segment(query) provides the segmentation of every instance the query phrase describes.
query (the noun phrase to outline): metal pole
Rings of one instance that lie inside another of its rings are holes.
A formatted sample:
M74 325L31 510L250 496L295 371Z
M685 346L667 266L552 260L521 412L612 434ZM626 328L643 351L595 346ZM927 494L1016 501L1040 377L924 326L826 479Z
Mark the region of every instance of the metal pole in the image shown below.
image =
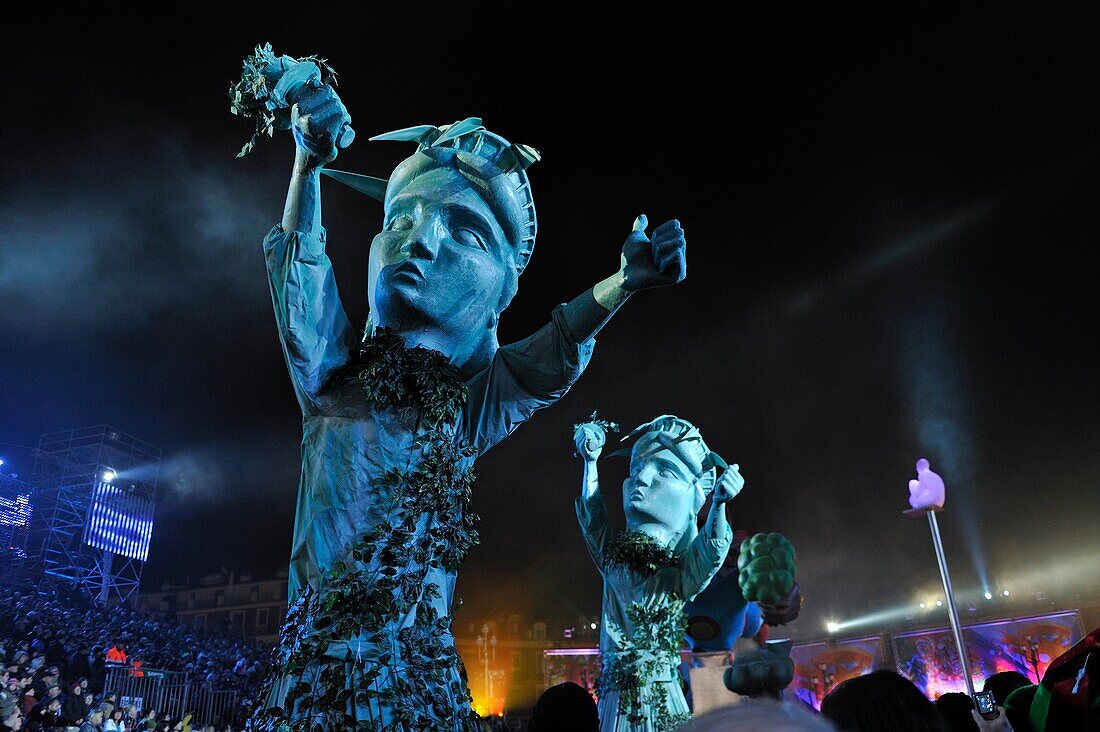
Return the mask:
M952 631L969 695L973 699L975 695L975 691L970 671L969 662L963 639L961 626L957 611L949 574L936 517L936 511L928 509L927 514L947 603Z

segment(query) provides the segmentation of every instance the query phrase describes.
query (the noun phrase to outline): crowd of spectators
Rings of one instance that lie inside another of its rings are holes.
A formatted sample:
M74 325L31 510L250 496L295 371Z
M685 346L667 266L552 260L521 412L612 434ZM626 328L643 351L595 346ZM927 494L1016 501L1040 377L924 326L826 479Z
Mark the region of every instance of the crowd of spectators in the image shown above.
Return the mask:
M800 700L780 701L764 693L760 698L742 697L738 703L697 717L683 729L699 732L1090 732L1100 729L1100 696L1095 683L1100 677L1100 628L1053 663L1040 686L1015 671L1000 672L985 679L981 692L992 694L995 711L984 717L977 712L973 698L963 693L945 693L932 702L910 681L893 670L879 670L841 682L824 697L819 714ZM529 732L544 732L567 729L576 732L600 732L596 702L585 689L571 681L552 687L542 694L525 729ZM1044 688L1048 692L1037 714L1031 702Z
M265 653L252 644L213 633L197 632L163 617L121 606L104 607L73 590L56 586L28 587L0 586L0 732L19 729L41 730L77 729L81 732L148 732L163 731L193 732L190 717L174 719L158 718L155 710L119 707L117 695L103 692L109 667L125 667L128 674L141 674L152 668L178 672L195 687L218 691L235 690L244 707L260 681Z
M212 691L237 690L241 709L248 706L262 675L264 652L252 644L213 633L193 631L167 618L121 606L103 607L74 591L58 586L19 587L4 586L0 588L0 732L20 730L83 732L233 732L229 722L194 724L190 713L178 718L165 717L153 709L139 709L104 685L113 666L134 677L154 669L177 672L191 684ZM893 671L877 671L842 682L825 697L819 717L800 704L760 698L694 721L693 730L855 730L869 732L980 732L1035 729L1029 716L1032 700L1039 693L1046 711L1050 694L1015 672L998 673L986 680L985 689L992 692L999 712L995 720L985 720L973 712L973 701L964 694L947 694L932 703L911 682ZM1075 699L1091 709L1100 705L1088 681L1100 680L1100 633L1098 629L1053 663L1044 682L1063 697ZM563 728L594 731L598 725L594 701L582 687L566 684L549 689L540 700L527 727L532 731ZM1088 719L1100 723L1100 711L1075 711L1072 704L1056 719ZM485 720L489 729L512 728L504 719ZM1043 732L1057 728L1044 725Z

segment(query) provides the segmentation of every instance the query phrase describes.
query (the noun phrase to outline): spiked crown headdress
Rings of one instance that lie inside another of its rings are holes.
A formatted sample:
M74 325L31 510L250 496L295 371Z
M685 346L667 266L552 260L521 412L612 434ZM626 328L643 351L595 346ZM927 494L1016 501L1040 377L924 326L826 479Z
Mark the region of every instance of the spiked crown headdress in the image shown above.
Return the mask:
M542 157L534 147L510 143L502 137L486 130L480 118L473 117L445 126L420 125L371 137L371 141L409 141L418 143L418 151L397 166L388 179L384 179L345 171L322 169L322 173L388 205L391 199L406 185L421 174L440 168L450 168L474 183L492 210L509 240L516 247L518 271L522 272L532 254L537 230L535 207L526 168Z

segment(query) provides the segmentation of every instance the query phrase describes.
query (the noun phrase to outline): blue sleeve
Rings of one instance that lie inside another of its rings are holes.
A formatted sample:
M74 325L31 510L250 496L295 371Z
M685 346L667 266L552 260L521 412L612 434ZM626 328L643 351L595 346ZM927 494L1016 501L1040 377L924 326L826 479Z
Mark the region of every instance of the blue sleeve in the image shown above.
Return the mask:
M356 346L356 339L339 298L331 263L324 251L325 233L311 234L295 231L287 233L277 224L264 239L263 245L278 333L295 392L304 414L317 414L321 389L332 372L347 363L349 355Z
M606 550L610 537L610 523L601 493L597 490L591 497L578 497L575 504L578 521L587 546L595 564L602 571L605 565Z
M682 557L680 562L683 599L690 600L705 589L724 562L732 541L732 531L727 524L721 537L715 538L708 537L708 530L701 531L693 540L689 548Z
M489 366L469 381L469 395L464 415L466 431L471 443L483 454L506 437L536 412L560 399L579 377L589 362L594 345L593 337L579 344L571 334L559 307L554 310L551 321L527 339L499 348Z

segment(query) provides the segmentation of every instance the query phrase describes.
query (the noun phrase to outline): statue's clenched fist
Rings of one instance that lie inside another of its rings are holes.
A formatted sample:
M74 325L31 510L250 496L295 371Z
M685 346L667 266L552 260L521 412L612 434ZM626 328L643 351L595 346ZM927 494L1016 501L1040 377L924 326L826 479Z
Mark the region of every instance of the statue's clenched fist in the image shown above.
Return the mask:
M574 441L577 455L587 462L595 462L599 457L606 442L606 432L600 424L592 422L576 425L574 433Z
M622 262L623 288L629 292L674 284L683 280L686 275L686 241L679 221L673 220L659 226L653 231L652 240L646 234L647 218L643 214L635 220L634 229L624 244L622 251Z
M291 109L290 126L299 151L306 154L308 167L319 167L335 159L339 148L348 146L355 133L350 128L351 118L346 108L333 88L312 79L299 90L296 102Z
M724 471L714 489L713 496L714 502L718 504L724 504L738 495L744 487L744 479L739 472L739 466L734 464Z

